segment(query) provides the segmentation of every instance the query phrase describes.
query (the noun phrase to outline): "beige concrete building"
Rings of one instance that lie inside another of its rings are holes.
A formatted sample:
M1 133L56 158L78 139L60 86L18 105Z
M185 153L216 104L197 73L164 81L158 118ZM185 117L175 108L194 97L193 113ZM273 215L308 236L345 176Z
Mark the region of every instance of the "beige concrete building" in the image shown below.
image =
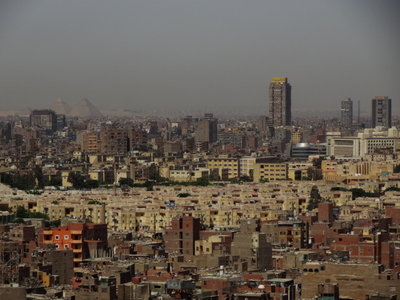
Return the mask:
M395 163L390 161L389 162L381 161L357 161L324 160L321 165L322 173L324 180L328 182L341 182L345 181L349 182L354 181L359 181L376 180L383 176L387 176L393 173Z
M338 158L359 158L374 154L385 153L389 154L398 152L400 148L400 137L399 132L396 127L394 127L387 129L380 127L370 128L358 133L357 136L349 137L341 137L339 133L327 133L327 139L328 143L327 148L327 152L329 156L334 156Z
M98 153L100 150L100 136L99 132L95 131L82 131L77 133L77 140L78 142L81 146L81 150L86 152L89 153Z
M301 179L306 178L310 175L308 170L313 167L313 163L311 162L289 162L288 165L288 178L292 180L303 180Z
M236 158L225 156L221 156L219 157L212 157L208 158L207 162L207 166L210 170L211 176L213 176L213 174L218 175L220 180L227 180L235 178L238 178L240 175L240 162L238 158Z
M189 186L154 186L154 191L148 191L144 188L136 188L125 191L117 189L110 194L110 190L74 191L47 191L40 195L21 194L15 195L4 195L2 202L8 205L11 210L15 211L18 206L22 206L32 211L47 213L51 219L56 220L64 218L89 219L95 223L107 223L109 230L118 232L139 231L146 233L163 230L169 224L173 218L185 215L199 218L203 224L217 228L227 226L238 227L242 219L258 219L262 222L277 221L289 212L295 216L306 211L312 186L316 184L322 197L331 199L337 205L347 205L350 218L365 218L380 205L398 206L400 196L393 193L384 198L378 203L375 198L351 200L351 192L345 191L331 191L332 187L337 187L337 183L328 183L324 181L302 181L301 183L292 181L275 181L270 183L230 184L223 186L209 186L205 187ZM363 182L351 187L360 187L367 191L373 192L379 187L377 182ZM390 186L396 186L396 181L391 181ZM179 197L184 193L186 197Z
M126 154L128 150L128 134L126 130L120 129L109 129L100 131L100 152L104 154Z
M391 269L382 273L383 267L378 264L353 264L325 263L311 262L303 264L302 269L303 273L301 277L302 289L302 298L308 299L312 298L316 295L318 284L327 281L338 283L340 290L340 294L353 299L365 299L369 295L374 295L378 293L385 296L389 290L391 295L400 296L400 289L398 288L400 284L400 278L392 274Z
M264 180L271 181L287 180L288 178L288 163L258 163L255 165L254 176L254 182L259 182Z

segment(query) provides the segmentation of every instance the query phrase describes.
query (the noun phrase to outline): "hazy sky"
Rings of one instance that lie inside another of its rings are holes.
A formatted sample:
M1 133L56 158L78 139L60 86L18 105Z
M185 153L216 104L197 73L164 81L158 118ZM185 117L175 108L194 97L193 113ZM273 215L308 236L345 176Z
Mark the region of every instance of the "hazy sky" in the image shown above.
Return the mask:
M341 98L350 97L356 101L361 100L362 110L369 113L371 98L379 94L392 97L394 112L400 112L400 17L400 0L156 0L0 0L0 109L46 108L55 98L61 97L72 104L85 96L101 109L126 108L142 111L175 111L185 113L200 111L261 114L267 111L267 83L273 76L287 76L292 85L293 111L317 111L338 109Z

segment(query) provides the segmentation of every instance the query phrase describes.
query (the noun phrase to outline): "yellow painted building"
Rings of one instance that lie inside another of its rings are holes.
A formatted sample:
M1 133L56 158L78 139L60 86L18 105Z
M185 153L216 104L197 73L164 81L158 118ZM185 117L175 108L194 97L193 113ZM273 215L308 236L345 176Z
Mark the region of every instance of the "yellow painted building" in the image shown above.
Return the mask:
M347 161L343 162L334 160L323 160L321 166L323 178L326 182L334 182L370 180L376 180L380 178L380 176L386 176L393 173L394 166L394 162L376 161Z
M69 173L71 172L67 171L62 171L61 175L62 179L62 186L65 187L71 187L73 186L71 182L68 181Z
M209 168L211 173L215 172L218 173L220 181L221 180L227 180L235 178L238 178L240 175L240 167L239 160L238 158L222 157L215 157L213 158L209 158L207 164L208 168Z
M283 180L287 180L288 178L288 163L256 163L255 165L254 176L254 182L259 182L263 180L272 181Z
M308 177L308 169L313 167L313 164L310 162L293 162L288 164L288 178L292 180L300 180L303 178Z

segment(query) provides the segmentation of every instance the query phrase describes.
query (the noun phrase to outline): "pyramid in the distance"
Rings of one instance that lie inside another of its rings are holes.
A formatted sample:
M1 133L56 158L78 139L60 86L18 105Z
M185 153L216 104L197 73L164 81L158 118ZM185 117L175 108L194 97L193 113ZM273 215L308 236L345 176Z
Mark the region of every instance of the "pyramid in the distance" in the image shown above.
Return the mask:
M103 115L102 114L97 107L92 104L87 98L84 98L78 102L71 110L70 115L78 117L87 118L93 118L100 117Z
M61 98L57 98L51 105L51 109L53 110L58 114L60 114L69 115L69 114L71 110L70 106Z

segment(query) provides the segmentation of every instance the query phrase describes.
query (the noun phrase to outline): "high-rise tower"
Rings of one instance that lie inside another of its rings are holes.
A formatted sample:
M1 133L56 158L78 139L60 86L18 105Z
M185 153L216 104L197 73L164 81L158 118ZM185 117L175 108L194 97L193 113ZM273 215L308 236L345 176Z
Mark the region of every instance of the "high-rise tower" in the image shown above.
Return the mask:
M57 129L57 117L55 112L51 110L45 109L41 110L33 110L30 115L30 120L31 126L41 131L46 131L44 132L50 133L55 132Z
M372 127L381 126L388 128L392 127L392 112L391 101L392 100L385 96L383 97L375 97L372 101Z
M269 116L273 126L291 126L291 86L288 82L286 77L274 77L271 82L269 86Z
M208 142L209 144L213 143L217 141L217 128L218 120L212 115L214 114L206 113L204 117L198 121L195 132L195 138L196 142Z
M344 127L348 128L352 126L353 116L353 103L351 99L349 98L345 99L347 100L342 100L341 103L341 125Z

